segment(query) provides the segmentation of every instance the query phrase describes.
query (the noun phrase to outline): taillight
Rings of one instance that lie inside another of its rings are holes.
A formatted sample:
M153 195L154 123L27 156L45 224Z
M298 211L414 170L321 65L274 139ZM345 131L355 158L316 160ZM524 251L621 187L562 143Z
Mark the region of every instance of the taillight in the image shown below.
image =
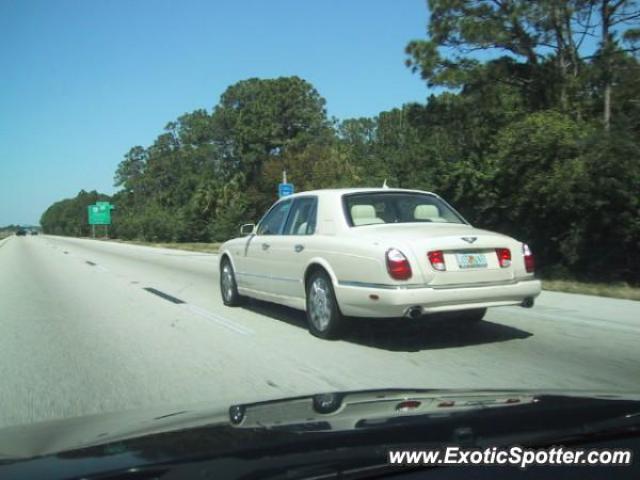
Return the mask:
M496 248L496 252L500 266L500 267L505 268L509 267L511 264L511 254L510 249L506 248Z
M396 410L398 411L407 412L405 411L410 411L417 408L421 405L421 402L416 400L404 400L396 405Z
M404 254L400 251L394 248L391 248L386 253L386 262L388 271L391 277L398 280L405 280L411 278L412 274L410 265Z
M522 248L524 259L525 268L527 273L533 273L535 269L535 263L533 255L530 249L527 244L523 244L523 248Z
M436 270L445 272L446 268L443 251L432 251L428 252L428 258L432 266Z

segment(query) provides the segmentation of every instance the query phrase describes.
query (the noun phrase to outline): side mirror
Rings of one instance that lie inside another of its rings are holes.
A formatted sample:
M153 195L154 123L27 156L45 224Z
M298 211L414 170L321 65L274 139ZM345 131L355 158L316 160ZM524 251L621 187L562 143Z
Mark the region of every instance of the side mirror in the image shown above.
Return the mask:
M242 236L246 236L251 234L254 232L255 228L255 224L249 223L251 224L243 224L240 228L240 232Z

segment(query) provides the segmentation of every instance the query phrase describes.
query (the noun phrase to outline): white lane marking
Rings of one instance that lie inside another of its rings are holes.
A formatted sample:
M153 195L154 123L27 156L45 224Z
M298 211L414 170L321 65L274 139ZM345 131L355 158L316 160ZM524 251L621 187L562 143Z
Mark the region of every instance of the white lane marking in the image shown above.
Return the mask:
M105 273L110 271L105 267L102 266L98 264L95 265L96 270L102 273Z
M237 324L229 320L215 314L195 305L184 303L179 306L197 315L214 322L236 333L244 335L253 335L256 333L252 329Z

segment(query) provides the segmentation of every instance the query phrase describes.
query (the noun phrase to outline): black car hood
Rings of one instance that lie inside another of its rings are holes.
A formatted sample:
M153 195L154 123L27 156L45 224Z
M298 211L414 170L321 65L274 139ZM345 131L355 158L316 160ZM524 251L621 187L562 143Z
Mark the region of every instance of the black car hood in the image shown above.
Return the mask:
M0 429L0 459L21 458L28 458L157 434L204 427L232 426L229 416L229 406L212 406L207 403L201 403L169 408L144 409L55 420ZM379 390L364 390L336 393L344 395L367 394L381 398L392 394L399 398L409 398L415 395L457 397L461 398L483 396L492 397L509 395L541 397L545 396L640 401L640 393L610 393L587 391L523 390L478 390L416 389L381 389ZM311 400L313 396L299 396L244 405L245 408L268 404L278 404L286 408L288 403L305 399ZM279 425L269 425L262 423L261 428L287 430ZM304 431L315 431L314 423L310 418ZM291 425L291 431L301 431L300 424Z
M342 395L365 395L371 397L372 415L366 414L349 429L327 430L327 422L318 422L317 418L295 418L292 424L270 423L268 418L260 418L260 424L234 424L231 420L232 409L199 405L176 409L135 411L62 420L0 430L0 478L23 479L118 479L167 478L304 478L331 475L377 465L387 469L386 454L389 448L423 448L454 444L478 447L520 444L546 446L608 435L640 435L640 395L585 392L442 390L392 390L337 392ZM387 409L389 397L414 399L416 395L455 398L464 403L465 398L514 396L528 399L516 405L429 413L412 416L396 415L381 416L376 407L376 396L383 398ZM287 411L292 402L313 401L313 395L242 405L246 409Z

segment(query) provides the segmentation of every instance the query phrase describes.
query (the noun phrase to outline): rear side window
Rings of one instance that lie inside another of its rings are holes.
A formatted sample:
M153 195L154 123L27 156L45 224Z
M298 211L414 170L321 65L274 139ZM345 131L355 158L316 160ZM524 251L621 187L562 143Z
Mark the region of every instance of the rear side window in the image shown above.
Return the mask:
M304 197L295 199L287 223L285 227L284 234L289 235L310 235L314 233L316 228L317 204L317 197Z

